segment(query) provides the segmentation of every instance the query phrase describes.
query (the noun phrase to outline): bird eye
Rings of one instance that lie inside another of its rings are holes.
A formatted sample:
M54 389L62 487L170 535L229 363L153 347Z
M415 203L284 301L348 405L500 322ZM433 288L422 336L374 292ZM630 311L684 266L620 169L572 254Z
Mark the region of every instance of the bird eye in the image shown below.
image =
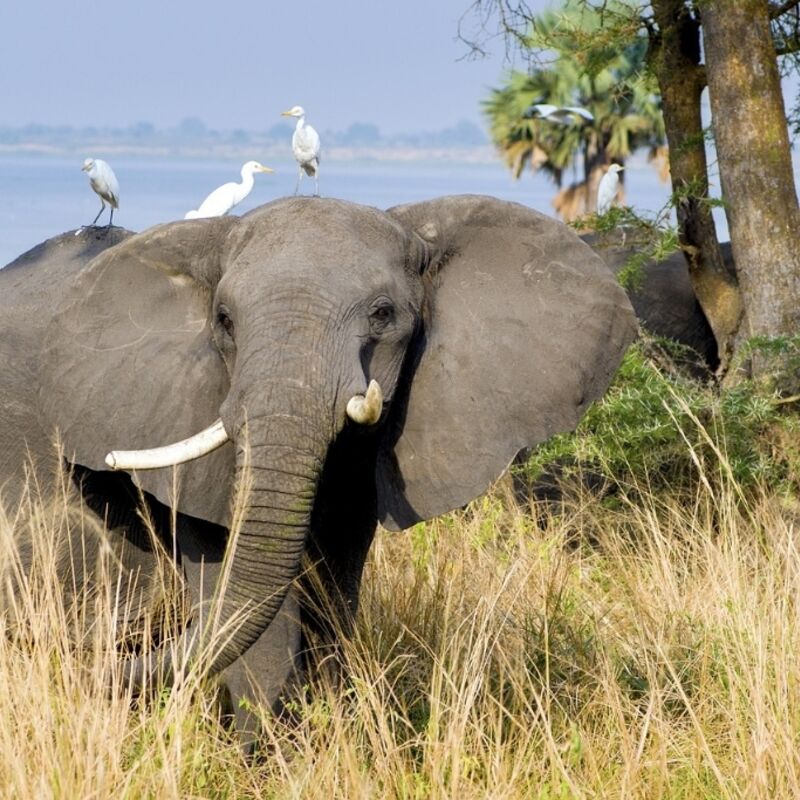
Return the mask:
M217 313L217 322L232 339L234 335L234 323L226 308L220 307Z

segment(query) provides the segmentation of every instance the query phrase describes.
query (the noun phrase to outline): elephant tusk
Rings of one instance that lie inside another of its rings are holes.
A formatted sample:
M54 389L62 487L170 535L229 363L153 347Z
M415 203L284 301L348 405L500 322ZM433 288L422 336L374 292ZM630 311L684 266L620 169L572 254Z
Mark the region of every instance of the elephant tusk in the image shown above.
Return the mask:
M377 381L373 379L370 382L365 395L354 395L348 402L346 410L349 418L356 423L364 425L373 425L379 420L383 407L383 398L381 388Z
M152 469L176 465L204 456L226 443L229 439L221 419L217 419L212 425L187 439L157 448L138 450L114 450L105 457L105 463L114 470L139 469Z

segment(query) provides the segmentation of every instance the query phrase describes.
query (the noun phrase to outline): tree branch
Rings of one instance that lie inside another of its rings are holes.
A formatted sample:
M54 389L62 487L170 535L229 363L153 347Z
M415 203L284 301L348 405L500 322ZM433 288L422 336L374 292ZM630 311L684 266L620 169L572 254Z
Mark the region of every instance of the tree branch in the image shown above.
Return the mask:
M800 50L800 39L795 38L791 40L785 40L782 46L775 48L776 56L783 56L795 54Z
M527 48L527 38L529 27L534 19L534 14L527 4L527 0L472 0L458 21L457 38L469 48L468 57L482 57L487 55L486 45L489 40L503 37L506 60L511 60L515 50L524 53ZM472 23L473 32L467 32L468 22Z
M785 0L777 6L770 4L769 9L769 17L772 21L785 13L799 6L800 4L800 0Z

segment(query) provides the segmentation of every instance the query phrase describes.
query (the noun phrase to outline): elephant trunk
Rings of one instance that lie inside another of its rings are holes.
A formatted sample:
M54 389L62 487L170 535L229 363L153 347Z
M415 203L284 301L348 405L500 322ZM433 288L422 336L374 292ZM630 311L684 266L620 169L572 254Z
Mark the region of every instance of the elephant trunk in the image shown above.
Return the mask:
M237 443L237 485L246 487L241 509L234 510L241 520L234 528L228 554L230 561L223 598L222 612L217 626L226 643L213 658L212 671L218 671L226 667L252 645L270 624L282 605L292 581L298 576L306 543L318 480L330 441L329 437L316 436L309 439L305 430L306 418L272 415L248 423L248 443ZM230 637L225 636L224 625L229 622L232 626Z
M125 678L135 689L141 688L146 673L160 672L167 680L173 676L173 653L181 654L183 660L193 660L207 643L212 650L205 652L209 671L216 674L238 659L266 630L280 609L292 582L298 576L309 529L318 480L334 431L325 421L331 419L330 406L324 407L319 396L307 387L283 386L285 401L278 407L265 396L256 408L251 404L244 424L226 423L226 427L239 432L233 437L236 448L236 475L241 497L233 510L233 523L224 566L216 593L216 610L213 617L193 621L172 648L157 649L145 659L136 659L128 664Z

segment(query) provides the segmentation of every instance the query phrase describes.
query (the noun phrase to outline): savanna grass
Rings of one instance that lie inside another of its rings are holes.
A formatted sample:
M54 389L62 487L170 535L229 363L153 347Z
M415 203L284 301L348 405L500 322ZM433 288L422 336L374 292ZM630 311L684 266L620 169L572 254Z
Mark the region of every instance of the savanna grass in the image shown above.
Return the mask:
M706 425L692 400L677 396L671 418L687 478L670 487L628 467L614 486L613 502L575 487L560 505L534 508L515 499L507 480L465 509L399 534L379 533L366 572L356 633L343 649L347 677L339 686L326 676L296 692L284 721L263 714L264 735L259 757L246 759L215 708L213 684L192 670L172 689L138 701L121 688L119 662L143 625L171 634L184 610L168 560L156 582L159 598L157 619L111 613L120 585L114 581L113 554L98 547L98 585L86 581L65 595L57 589L64 566L53 543L66 536L94 538L96 528L67 497L45 505L34 492L0 521L6 584L16 576L14 611L0 621L0 784L6 797L111 798L144 797L387 798L787 798L800 796L800 538L800 509L787 480L772 486L756 472L741 482L722 425ZM19 567L16 541L32 540L32 577Z

